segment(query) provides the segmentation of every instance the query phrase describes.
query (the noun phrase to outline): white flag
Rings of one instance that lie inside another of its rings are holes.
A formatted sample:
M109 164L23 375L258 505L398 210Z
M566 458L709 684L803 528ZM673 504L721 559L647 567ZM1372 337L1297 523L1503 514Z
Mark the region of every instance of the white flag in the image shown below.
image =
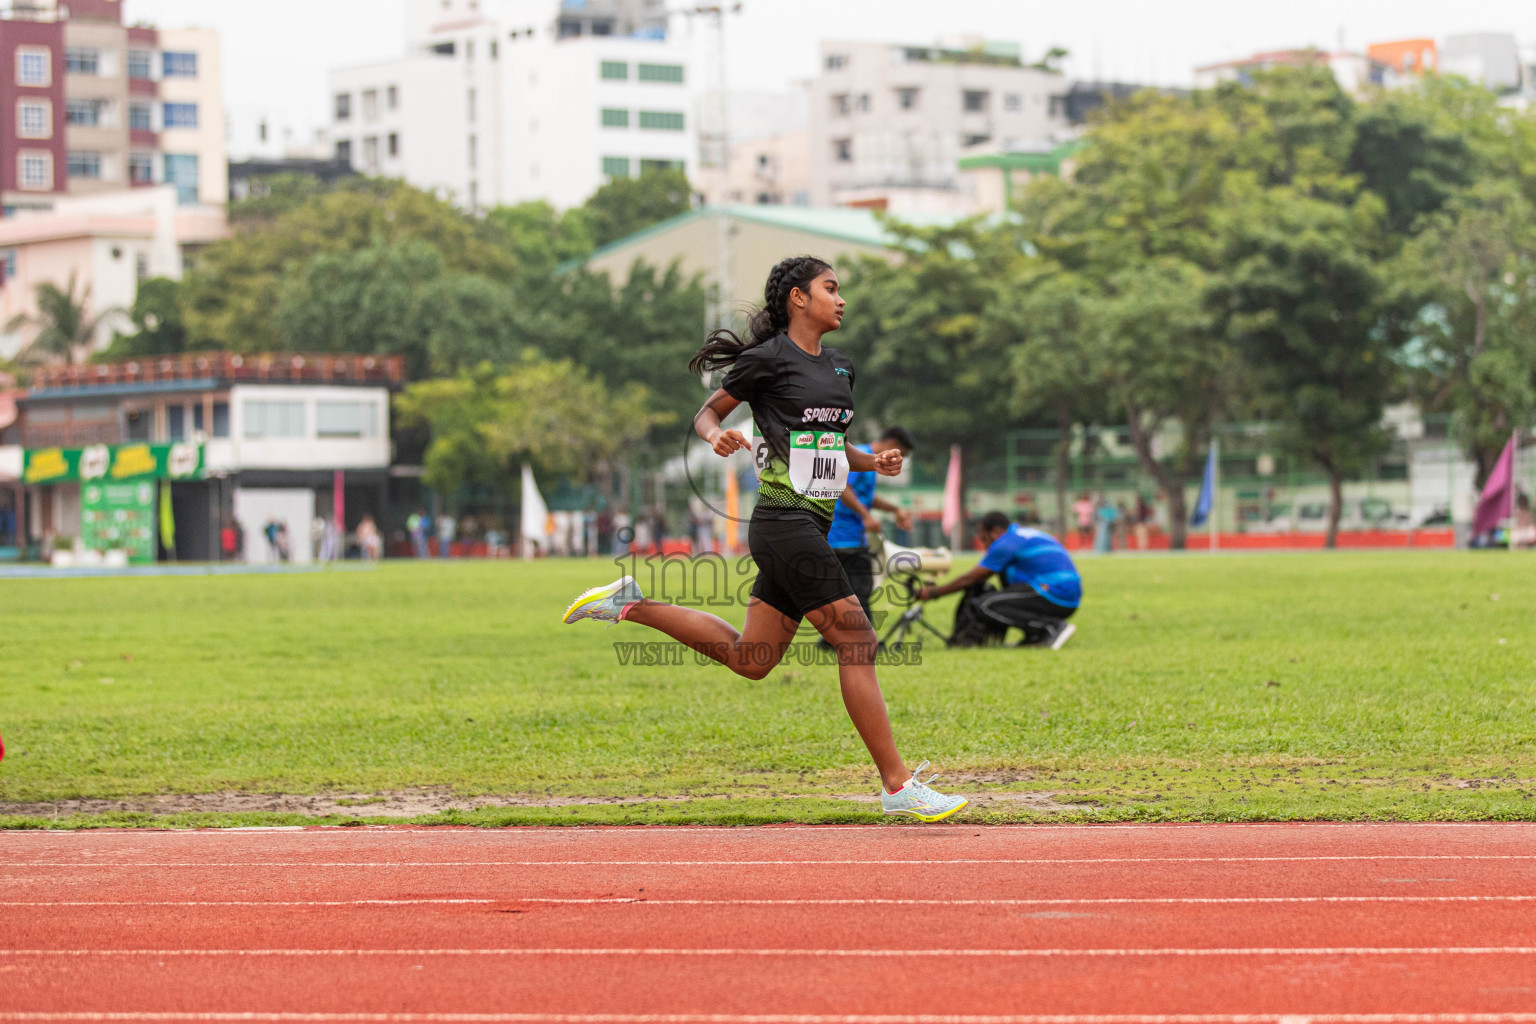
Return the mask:
M525 559L533 556L532 543L537 543L541 550L547 551L549 540L546 530L548 511L536 484L530 467L525 463L521 470L522 490L521 513L520 521L521 555Z

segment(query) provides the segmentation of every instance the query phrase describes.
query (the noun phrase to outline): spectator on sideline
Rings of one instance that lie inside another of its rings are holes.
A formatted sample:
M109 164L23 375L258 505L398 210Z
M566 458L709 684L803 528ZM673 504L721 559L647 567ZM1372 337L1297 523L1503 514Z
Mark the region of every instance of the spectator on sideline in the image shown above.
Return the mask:
M1086 548L1092 541L1095 504L1087 493L1081 493L1073 505L1073 511L1075 516L1079 545Z
M427 528L426 515L419 510L409 516L406 523L413 551L414 557L421 559L429 557L429 551L427 539Z
M451 548L457 533L457 525L453 516L445 512L437 517L436 530L439 543L439 557L444 558L451 558Z

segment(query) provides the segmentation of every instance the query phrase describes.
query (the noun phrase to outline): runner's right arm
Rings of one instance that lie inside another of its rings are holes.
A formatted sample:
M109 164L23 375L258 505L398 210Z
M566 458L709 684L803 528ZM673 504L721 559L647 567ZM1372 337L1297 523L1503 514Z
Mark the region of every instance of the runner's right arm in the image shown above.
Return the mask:
M750 444L738 430L722 430L721 421L737 408L741 402L722 389L716 389L694 418L695 431L719 456L727 456L737 450L748 448Z

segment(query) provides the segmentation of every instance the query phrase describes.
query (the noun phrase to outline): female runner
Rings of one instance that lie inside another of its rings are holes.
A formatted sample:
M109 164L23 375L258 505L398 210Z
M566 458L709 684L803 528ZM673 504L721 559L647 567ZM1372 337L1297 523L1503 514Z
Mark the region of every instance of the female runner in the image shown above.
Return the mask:
M822 345L822 336L840 327L845 305L834 270L822 260L804 256L784 259L771 270L765 288L765 306L752 318L747 340L723 329L713 331L688 367L695 375L729 366L728 374L694 419L695 432L721 457L750 446L740 432L720 425L741 402L748 403L767 451L759 453L760 488L748 531L748 547L758 568L742 631L704 611L646 599L632 576L584 592L569 606L563 620L629 621L651 626L749 679L761 679L779 662L805 616L837 651L843 701L881 776L883 812L938 822L967 806L966 798L939 794L907 768L897 751L874 667L877 639L827 538L835 504L850 470L895 475L903 462L899 449L871 456L843 443L853 412L854 367L841 351Z

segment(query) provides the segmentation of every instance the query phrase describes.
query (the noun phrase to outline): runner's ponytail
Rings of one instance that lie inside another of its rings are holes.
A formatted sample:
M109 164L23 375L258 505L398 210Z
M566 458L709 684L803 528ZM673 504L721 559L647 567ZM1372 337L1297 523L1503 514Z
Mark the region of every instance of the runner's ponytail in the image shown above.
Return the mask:
M689 372L699 375L729 366L746 350L764 342L787 329L789 322L787 303L790 292L796 288L805 290L811 281L832 266L810 255L785 258L773 267L765 284L764 305L753 312L749 320L748 335L745 339L728 329L720 327L709 334L704 345L689 363Z

